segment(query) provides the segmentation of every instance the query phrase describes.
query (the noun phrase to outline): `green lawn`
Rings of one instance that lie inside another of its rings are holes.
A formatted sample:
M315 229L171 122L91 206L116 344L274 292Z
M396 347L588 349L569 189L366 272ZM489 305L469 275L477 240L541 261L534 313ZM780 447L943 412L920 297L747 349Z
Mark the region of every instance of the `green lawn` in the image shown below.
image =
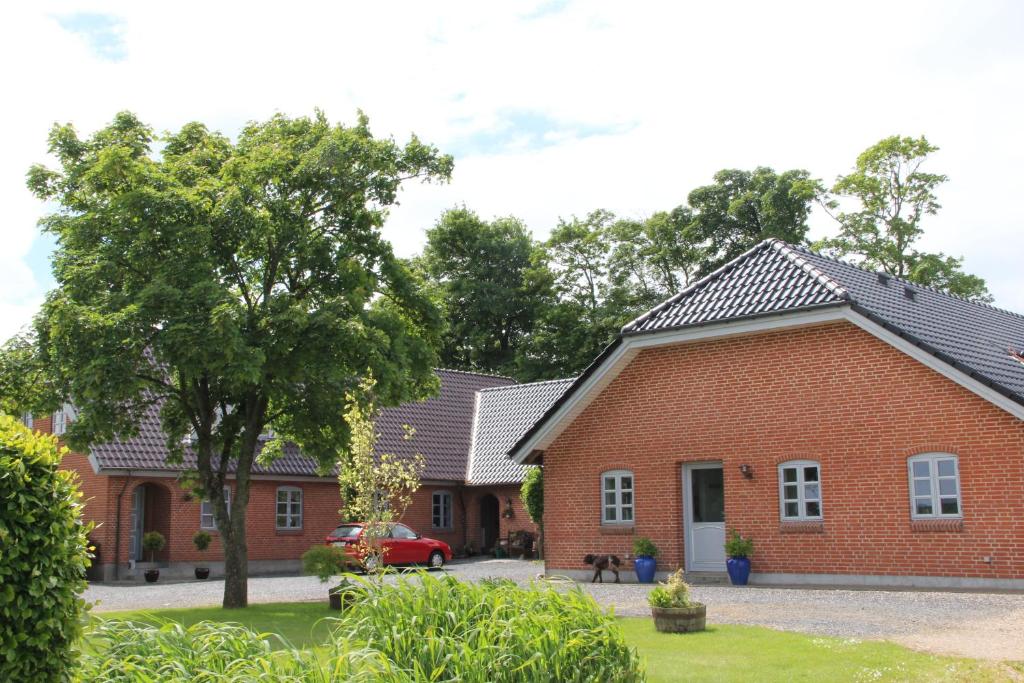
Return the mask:
M652 620L644 618L623 618L619 621L629 643L638 649L645 662L651 683L666 681L880 681L1000 681L1017 680L1007 666L973 660L933 656L885 642L847 640L776 631L764 628L714 624L703 634L662 634L655 631ZM225 610L221 608L167 609L150 611L104 613L97 616L104 619L173 620L187 625L204 620L242 623L258 631L279 634L297 648L322 645L328 637L329 626L322 620L332 614L323 603L283 603L252 606L243 610Z

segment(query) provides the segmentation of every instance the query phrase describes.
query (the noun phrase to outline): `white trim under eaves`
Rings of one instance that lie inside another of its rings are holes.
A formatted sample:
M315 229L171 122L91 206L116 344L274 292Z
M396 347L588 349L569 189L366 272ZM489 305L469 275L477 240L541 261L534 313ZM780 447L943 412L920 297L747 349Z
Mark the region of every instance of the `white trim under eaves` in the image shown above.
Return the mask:
M1019 419L1024 420L1024 406L1014 401L938 358L925 350L852 310L848 304L809 311L779 314L775 316L720 323L644 335L624 337L621 344L566 402L562 405L540 429L511 456L512 460L523 465L531 453L544 450L554 441L568 423L586 408L594 399L629 363L642 349L732 336L753 334L779 329L807 326L843 320L851 323Z
M933 355L927 351L852 310L847 310L845 316L850 322L901 351L954 382L1009 413L1020 420L1024 420L1024 405L1016 402Z
M844 305L761 317L745 320L716 323L695 327L623 337L621 345L585 380L583 385L566 400L543 426L510 457L518 464L524 464L528 456L535 451L547 448L561 432L563 427L585 409L596 396L645 348L732 336L754 334L777 329L821 324L845 319L845 311L848 307Z
M475 446L477 438L477 434L479 418L480 398L480 391L474 392L474 405L472 417L472 424L471 439L469 448L467 468L465 481L469 482L473 480L473 473L475 458Z

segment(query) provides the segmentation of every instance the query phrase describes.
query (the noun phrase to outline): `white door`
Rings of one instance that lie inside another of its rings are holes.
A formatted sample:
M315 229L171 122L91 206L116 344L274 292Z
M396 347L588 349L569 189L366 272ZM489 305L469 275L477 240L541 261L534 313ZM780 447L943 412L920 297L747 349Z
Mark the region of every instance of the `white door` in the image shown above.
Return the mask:
M726 532L724 510L724 481L722 465L718 462L684 465L684 528L686 555L686 568L691 571L725 571L726 561L724 546Z
M142 555L141 538L143 534L144 522L145 494L145 490L144 486L139 486L133 491L131 518L131 532L129 540L129 558L138 561L143 560Z

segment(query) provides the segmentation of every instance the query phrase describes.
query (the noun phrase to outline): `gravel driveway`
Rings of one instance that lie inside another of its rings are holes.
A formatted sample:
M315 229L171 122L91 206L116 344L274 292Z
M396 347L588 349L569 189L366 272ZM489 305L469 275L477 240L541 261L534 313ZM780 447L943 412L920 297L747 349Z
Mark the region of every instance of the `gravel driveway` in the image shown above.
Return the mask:
M996 659L1024 660L1024 595L954 592L843 590L699 586L693 589L694 597L708 606L708 622L755 625L778 629L861 639L875 638L891 640L930 652ZM216 581L148 584L91 585L84 598L99 602L94 611L217 605L221 600L224 582ZM251 577L249 585L250 603L323 600L326 589L315 577ZM542 563L486 559L451 563L446 571L462 579L472 581L487 577L504 577L526 584L544 569ZM602 605L613 607L618 616L649 616L646 597L649 586L607 583L582 585Z

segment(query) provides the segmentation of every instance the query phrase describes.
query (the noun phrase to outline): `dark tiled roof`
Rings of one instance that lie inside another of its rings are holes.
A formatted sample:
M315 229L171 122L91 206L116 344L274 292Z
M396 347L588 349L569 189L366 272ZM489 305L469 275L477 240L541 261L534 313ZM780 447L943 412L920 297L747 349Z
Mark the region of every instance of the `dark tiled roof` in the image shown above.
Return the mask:
M842 287L793 251L778 243L774 249L771 243L762 243L625 326L622 330L624 334L659 331L809 307L844 303L848 296Z
M377 452L401 455L422 454L426 461L426 468L422 478L461 481L465 479L473 426L473 415L476 391L513 384L513 380L503 377L440 369L441 387L439 395L424 402L408 403L382 411L376 423L380 437ZM415 430L414 438L405 441L403 425L411 425Z
M854 310L918 345L943 360L1024 405L1024 365L1009 352L1024 347L1024 316L875 273L833 258L775 240L768 240L623 328L624 335L683 328L700 324L823 306L849 304Z
M441 385L439 394L425 401L407 403L396 407L383 409L376 423L379 434L378 451L402 455L421 453L427 461L423 478L460 481L464 480L472 429L475 395L478 390L512 384L513 380L502 377L450 370L437 370ZM183 464L177 465L167 464L166 440L159 423L158 406L149 410L139 426L139 434L134 437L93 446L90 450L101 468L118 469L178 471L196 466L194 453L186 447ZM295 444L287 444L281 457L266 467L256 464L253 471L258 474L315 476L317 472L313 461L303 456ZM404 424L415 428L414 438L406 441Z
M528 466L515 464L507 455L511 447L562 394L573 383L573 378L509 386L485 390L479 393L475 428L467 478L469 484L520 483Z
M781 313L844 305L1018 403L1024 404L1024 363L1013 354L1024 350L1024 316L869 271L851 264L773 239L763 242L625 326L618 337L508 450L509 454L519 451L628 337Z

